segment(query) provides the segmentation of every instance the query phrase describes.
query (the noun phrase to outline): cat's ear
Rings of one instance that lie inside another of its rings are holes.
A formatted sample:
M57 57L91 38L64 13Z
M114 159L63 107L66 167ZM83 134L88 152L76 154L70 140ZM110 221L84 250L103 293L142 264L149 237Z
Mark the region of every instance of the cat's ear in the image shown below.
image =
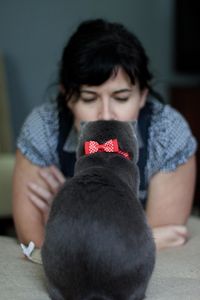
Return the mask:
M128 122L132 130L133 137L134 151L133 159L135 162L136 163L138 162L139 156L139 149L138 136L137 131L138 133L138 123L135 119L135 121L132 121Z
M79 135L78 144L76 150L76 157L77 159L84 154L84 148L85 134L87 130L88 124L91 122L87 121L80 121L80 128Z
M80 121L80 132L82 132L84 128L88 123L88 121Z
M137 120L132 121L128 122L131 124L135 131L137 128L137 122L138 124Z
M138 125L138 124L137 120L132 121L128 122L133 132L133 136L137 139Z

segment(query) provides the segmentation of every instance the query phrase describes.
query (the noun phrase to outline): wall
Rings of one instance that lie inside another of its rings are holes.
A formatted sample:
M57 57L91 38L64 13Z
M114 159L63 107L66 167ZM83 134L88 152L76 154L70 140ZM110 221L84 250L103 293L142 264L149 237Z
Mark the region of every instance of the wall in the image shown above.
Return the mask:
M0 0L0 50L4 56L5 60L7 81L11 110L11 117L15 140L18 134L25 117L31 110L34 106L39 104L47 98L47 90L48 86L56 81L58 64L62 49L68 37L80 21L89 18L103 17L115 21L123 22L127 27L135 32L141 40L146 48L152 62L151 68L157 78L154 82L156 88L167 97L167 87L172 77L172 55L171 51L172 41L173 0L155 0L151 1L147 0L83 0L20 0L16 1L8 0L6 1Z

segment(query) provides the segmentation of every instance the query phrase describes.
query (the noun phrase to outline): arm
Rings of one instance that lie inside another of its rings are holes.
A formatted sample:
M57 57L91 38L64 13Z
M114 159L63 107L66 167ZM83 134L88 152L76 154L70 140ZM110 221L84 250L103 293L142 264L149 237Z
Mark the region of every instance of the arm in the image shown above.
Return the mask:
M187 235L187 231L181 225L185 225L190 214L193 200L195 183L196 173L196 165L195 156L193 156L184 164L180 166L173 172L156 174L151 180L148 193L148 199L146 212L148 221L150 225L153 229L153 233L155 237L158 249L159 249L176 245L176 243L172 244L172 240L174 243L177 237L179 241L177 239L177 245L185 242Z
M35 243L37 247L41 247L44 237L44 229L53 198L56 193L65 180L61 173L54 167L42 168L33 164L23 156L19 150L17 150L15 167L13 177L13 216L18 237L20 241L26 244L31 240Z
M37 247L41 247L43 241L44 235L44 225L43 216L40 210L29 200L28 196L29 192L28 187L28 183L31 181L35 181L39 183L38 180L37 175L40 168L34 165L23 156L18 149L16 156L16 160L13 177L13 215L16 229L19 240L27 245L31 240L36 244ZM44 184L41 181L40 184Z

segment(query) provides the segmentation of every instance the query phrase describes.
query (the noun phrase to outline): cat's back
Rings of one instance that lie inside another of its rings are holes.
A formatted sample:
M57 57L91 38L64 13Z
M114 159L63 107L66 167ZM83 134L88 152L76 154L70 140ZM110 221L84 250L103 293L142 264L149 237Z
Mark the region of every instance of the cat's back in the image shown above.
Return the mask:
M126 214L126 219L132 218L132 222L140 216L143 218L143 211L141 205L138 201L137 196L130 186L116 174L107 168L99 166L94 166L81 172L66 182L61 191L60 191L53 204L50 218L60 212L67 218L73 217L73 212L81 215L79 216L90 215L90 218L100 218L109 216L117 219L124 218L124 214Z
M51 239L53 244L57 245L58 241L62 239L61 235L65 232L65 240L73 240L75 236L78 242L83 241L83 244L87 244L89 238L90 247L93 243L98 236L98 243L102 244L101 237L108 243L115 238L119 239L118 244L127 240L135 246L136 242L136 235L139 239L145 234L147 234L146 227L146 222L143 210L135 195L128 185L112 172L101 167L92 167L90 171L86 170L67 181L65 185L59 193L54 202L46 230L46 238ZM53 236L52 231L57 231L57 237ZM62 227L62 233L57 229Z
M107 292L111 288L106 284L116 285L116 280L119 282L127 282L127 285L131 290L135 288L130 282L140 282L147 280L152 270L154 263L154 246L150 232L145 220L144 213L133 192L121 179L110 171L105 172L105 168L92 168L89 173L82 172L78 175L67 181L55 200L46 229L46 236L42 251L43 262L50 281L59 287L61 280L63 283L63 291L70 290L75 283L78 285L72 289L78 288L81 290L88 286L88 290L102 290L106 287ZM55 274L62 274L62 280ZM140 265L140 272L137 271ZM55 253L60 254L55 257Z

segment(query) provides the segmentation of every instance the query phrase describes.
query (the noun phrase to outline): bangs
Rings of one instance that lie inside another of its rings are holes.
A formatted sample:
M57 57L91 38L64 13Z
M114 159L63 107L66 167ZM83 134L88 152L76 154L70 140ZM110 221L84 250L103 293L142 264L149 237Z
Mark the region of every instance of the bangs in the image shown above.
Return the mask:
M129 31L120 23L112 23L99 18L95 20L89 20L81 23L69 40L64 49L60 63L59 83L63 88L64 91L63 96L64 105L70 99L72 95L79 96L80 92L80 87L83 85L94 86L99 86L106 82L110 78L116 76L120 67L127 74L132 84L138 83L141 90L147 87L152 94L151 82L152 75L148 68L149 60L141 43L135 35Z
M86 54L85 60L91 62L88 64L86 64L83 55L81 63L78 67L76 75L77 79L78 79L77 86L85 85L94 86L98 86L102 84L108 80L111 76L116 76L120 66L126 72L130 79L133 84L135 83L135 76L132 71L130 66L130 62L126 64L126 58L119 55L116 50L116 47L107 45L102 47L95 51Z

